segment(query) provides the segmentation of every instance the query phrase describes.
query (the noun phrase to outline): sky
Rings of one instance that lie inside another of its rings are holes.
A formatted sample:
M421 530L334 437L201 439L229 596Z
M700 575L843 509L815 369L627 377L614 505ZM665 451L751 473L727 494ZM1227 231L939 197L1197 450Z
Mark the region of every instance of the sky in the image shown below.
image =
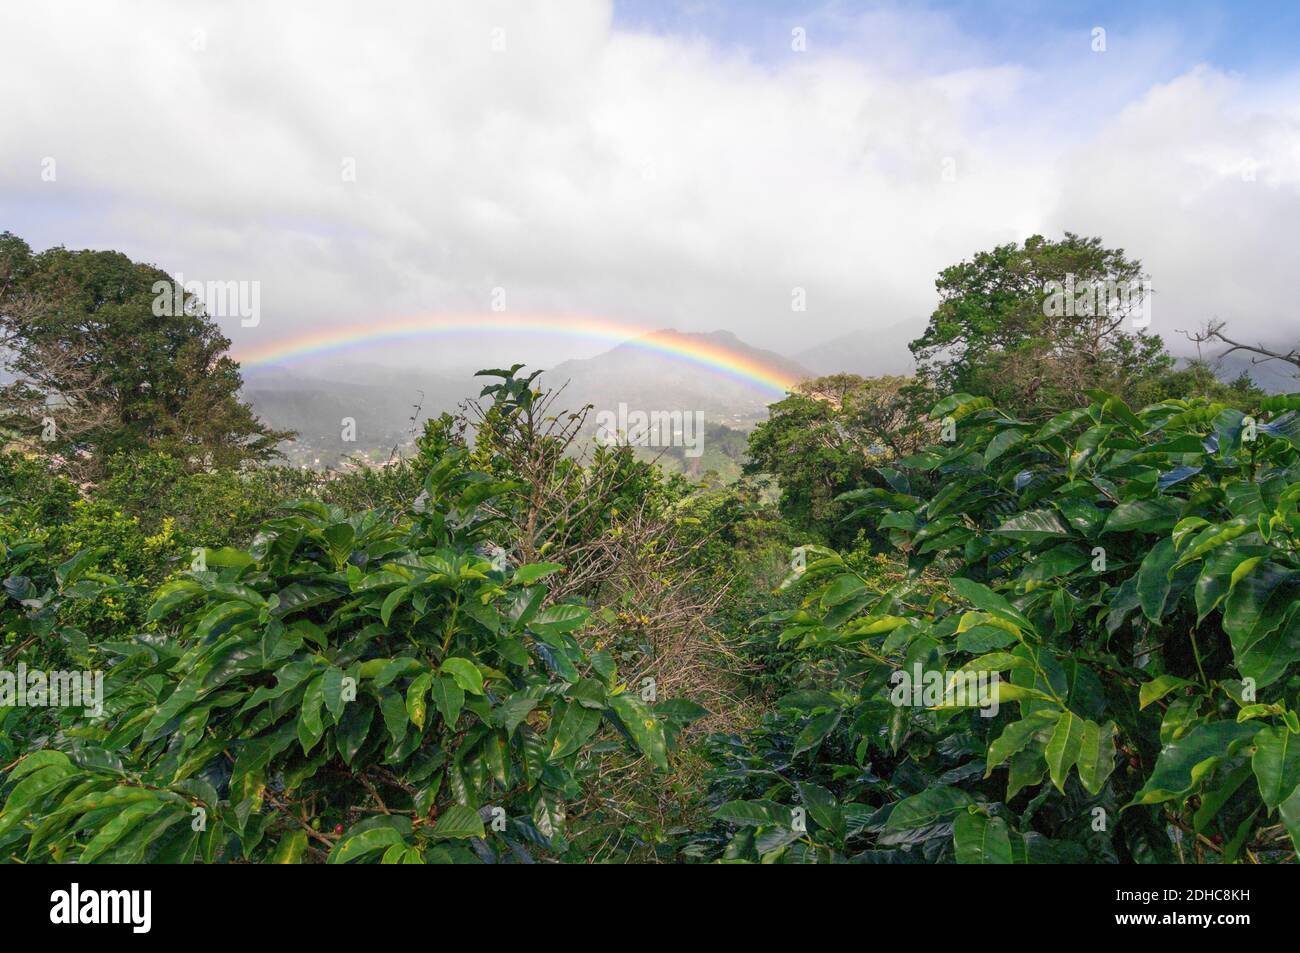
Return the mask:
M348 360L437 366L592 355L609 340L473 333L475 314L578 315L636 329L731 330L750 343L789 355L840 335L923 321L934 307L936 273L978 251L1033 235L1093 234L1143 260L1155 290L1151 327L1171 344L1211 317L1246 337L1277 342L1300 331L1294 295L1300 268L1300 3L734 3L706 0L299 3L63 0L0 4L0 223L36 247L117 249L186 279L257 287L257 325L233 312L215 315L239 353L340 330L428 316L462 315L467 332L439 339L350 345Z

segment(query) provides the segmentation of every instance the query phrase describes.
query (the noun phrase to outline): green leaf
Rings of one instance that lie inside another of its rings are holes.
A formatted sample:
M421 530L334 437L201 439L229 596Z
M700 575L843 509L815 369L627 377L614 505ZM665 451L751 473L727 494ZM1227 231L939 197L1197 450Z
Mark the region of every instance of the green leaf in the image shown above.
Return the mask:
M973 803L971 796L964 791L955 787L940 785L899 801L892 810L884 826L885 831L914 829L945 820L957 814Z
M485 836L485 830L482 819L477 811L464 805L452 805L445 810L438 819L433 830L434 840L464 839L469 838L481 838Z
M810 815L819 826L829 831L840 839L845 835L845 820L844 813L837 800L830 791L815 784L804 782L796 782L796 787L799 793L800 799Z
M445 659L440 668L441 673L449 676L467 693L475 695L484 695L484 687L482 674L474 663L467 659L459 657Z
M527 586L548 575L564 568L561 564L548 562L521 566L514 572L512 584L518 586Z
M346 836L337 842L327 858L327 864L339 864L353 862L381 850L385 850L391 845L404 843L402 835L396 830L390 827L379 827L365 830L353 835Z
M1026 439L1024 432L1016 429L1009 429L1000 432L991 440L985 450L984 461L986 467L1014 446L1022 442Z
M1180 554L1180 564L1190 563L1244 534L1253 526L1253 521L1245 517L1236 517L1228 522L1202 530Z
M1055 727L1062 713L1055 709L1040 709L1031 713L1021 720L1007 725L1000 736L988 746L985 777L987 777L1008 758L1020 751L1037 735Z
M1195 585L1194 593L1198 612L1198 624L1225 599L1238 579L1253 569L1270 551L1268 547L1228 545L1209 555L1206 559Z
M1172 506L1156 500L1148 499L1135 499L1121 502L1107 517L1103 533L1143 531L1141 532L1156 532L1173 528L1179 515Z
M796 755L816 747L834 729L843 715L838 709L815 716L804 726L796 737L792 755Z
M585 707L577 703L566 704L564 713L560 720L549 756L550 761L560 760L579 750L596 731L600 724L602 714L599 710Z
M1300 602L1296 598L1300 574L1265 563L1245 575L1234 587L1225 604L1223 628L1228 632L1236 667L1243 677L1253 678L1260 688L1275 682L1300 655Z
M957 864L1011 864L1013 860L1009 831L1005 820L974 811L967 811L957 815L954 825L954 845Z
M625 692L608 698L609 706L638 747L660 771L668 770L666 739L662 726L650 708L638 698Z
M1239 724L1234 721L1218 721L1194 725L1183 734L1163 746L1151 775L1130 804L1151 804L1178 798L1190 792L1213 766L1228 756L1231 747L1257 733L1258 727L1249 723Z
M304 754L308 754L320 740L324 733L324 728L321 712L324 702L324 673L316 676L309 682L305 692L298 722L298 735Z
M713 816L717 819L728 823L744 826L780 825L788 828L791 823L791 816L788 808L769 801L750 801L736 800L724 804L715 810Z
M957 576L950 579L950 585L960 596L979 608L1023 630L1033 631L1033 625L1001 595L984 585L962 576Z
M296 737L296 721L289 719L275 731L250 739L239 750L232 772L230 783L233 798L237 796L234 792L253 794L246 789L255 786L255 780L272 760L290 746Z
M1294 849L1300 853L1300 789L1296 789L1279 807L1279 814L1286 829L1291 838Z
M146 614L146 622L155 622L178 607L203 596L205 591L199 583L189 579L178 579L167 583L159 588L157 598Z
M394 744L399 744L404 737L408 723L408 715L404 700L399 693L391 689L387 689L381 694L380 707L387 728Z
M831 608L847 601L863 592L867 586L857 575L849 573L836 576L829 585L821 598L821 605L823 609Z
M272 864L301 864L307 845L307 833L303 830L294 830L283 834L271 859Z
M388 628L393 614L401 604L409 599L414 590L408 585L390 592L381 605L380 618L383 625Z
M533 710L540 704L543 694L541 690L534 688L521 691L514 694L505 699L494 711L494 717L495 723L506 731L507 735L513 735L516 729Z
M416 727L422 731L424 727L427 704L427 698L434 676L430 671L414 678L408 687L405 701L407 716Z
M21 822L27 814L28 805L36 802L74 780L78 773L75 767L70 764L51 764L40 768L21 780L10 792L0 816L0 836Z
M326 542L328 550L336 565L342 566L350 554L355 536L355 529L347 523L337 523L326 528L322 534Z
M35 751L23 756L6 776L5 781L9 783L14 783L31 774L43 768L55 766L61 769L66 769L70 773L73 768L71 761L64 752L47 748Z
M118 812L96 833L78 859L78 864L91 864L137 825L160 810L162 806L158 800L151 799L130 805Z
M1051 538L1069 536L1069 531L1061 522L1055 511L1044 509L1022 512L1002 523L1004 524L991 531L995 534L1032 543Z
M1083 739L1084 721L1068 711L1062 711L1045 750L1045 757L1053 785L1064 794L1064 784L1070 767L1074 765L1079 756Z
M245 602L236 600L218 604L207 613L194 631L193 636L196 641L210 640L214 641L238 625L255 620L258 616L258 610Z
M1224 609L1223 627L1233 639L1258 640L1276 628L1292 605L1300 585L1300 572L1274 562L1264 562L1254 566L1238 580L1227 598Z
M560 604L548 608L537 614L529 624L529 628L539 636L548 637L562 634L579 628L587 619L591 611L581 606L569 604Z
M338 599L342 593L332 587L295 582L287 586L278 593L278 607L274 610L275 614L282 617Z
M241 569L254 564L256 560L249 554L241 550L230 547L224 547L216 550L210 549L205 549L205 561L207 566L211 568L232 568Z
M544 838L553 839L561 834L565 820L564 803L543 788L539 788L535 795L532 817L535 825Z
M375 711L374 707L367 701L358 700L347 706L335 732L335 739L339 752L345 763L350 765L368 735Z
M1151 681L1142 684L1139 689L1139 709L1144 709L1177 688L1192 685L1193 682L1171 674L1163 674Z
M361 673L363 677L374 677L374 689L382 689L403 675L409 673L424 670L424 664L418 660L407 656L403 656L393 659L376 659L368 661L361 666Z
M959 632L957 640L957 646L959 650L973 654L981 654L996 649L1002 649L1017 642L1016 637L1004 628L992 625L977 625L971 628Z
M1095 796L1100 793L1115 767L1116 749L1115 740L1116 726L1114 722L1109 721L1100 726L1091 721L1085 721L1077 760L1078 773L1081 782L1088 793Z
M1158 623L1165 612L1165 605L1172 587L1170 572L1176 560L1176 555L1172 538L1162 538L1145 556L1139 570L1137 580L1137 591L1140 605L1145 615L1150 621Z
M1264 727L1254 736L1255 749L1251 762L1264 804L1271 810L1278 807L1295 793L1300 782L1300 738L1284 726Z
M325 704L336 722L340 719L347 704L343 696L345 673L336 666L329 666L322 677L322 689Z
M435 705L448 729L454 728L465 701L465 692L453 678L445 677L439 677L431 683L430 692Z

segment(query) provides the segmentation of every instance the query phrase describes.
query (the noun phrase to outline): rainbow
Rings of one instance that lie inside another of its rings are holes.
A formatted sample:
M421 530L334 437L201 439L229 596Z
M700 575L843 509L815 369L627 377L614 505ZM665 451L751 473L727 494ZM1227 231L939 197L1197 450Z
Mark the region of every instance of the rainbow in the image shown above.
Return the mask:
M255 346L236 347L232 356L245 367L261 367L383 342L430 337L491 334L542 334L624 344L684 361L777 394L786 393L799 379L785 370L713 342L594 317L538 314L481 313L458 315L432 315L337 326Z

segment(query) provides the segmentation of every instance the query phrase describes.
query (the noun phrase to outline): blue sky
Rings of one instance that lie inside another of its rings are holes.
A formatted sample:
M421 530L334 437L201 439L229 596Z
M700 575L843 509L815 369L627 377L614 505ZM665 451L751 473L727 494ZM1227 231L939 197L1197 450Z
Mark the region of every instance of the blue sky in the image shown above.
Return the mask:
M1178 39L1179 56L1171 71L1204 62L1236 71L1293 70L1300 61L1300 4L1290 0L1243 2L1200 0L1159 0L1153 3L1116 0L1082 3L1005 0L998 2L887 3L851 2L810 3L779 0L728 3L723 0L615 0L615 24L623 28L701 37L719 46L745 48L759 60L783 54L791 27L803 25L811 34L810 51L818 46L851 54L857 42L839 31L846 22L884 12L900 12L911 18L945 22L972 46L935 47L932 65L940 70L1003 62L1036 61L1071 33L1086 43L1094 26L1105 27L1112 50L1122 47L1126 36L1138 32L1158 32Z

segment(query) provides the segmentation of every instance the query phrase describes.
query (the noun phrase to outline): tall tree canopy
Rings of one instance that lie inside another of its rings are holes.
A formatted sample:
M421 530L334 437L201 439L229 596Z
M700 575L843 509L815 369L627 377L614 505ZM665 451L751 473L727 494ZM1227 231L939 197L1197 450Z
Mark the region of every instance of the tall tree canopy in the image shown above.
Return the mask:
M116 252L53 248L36 254L17 235L0 233L0 358L4 363L0 405L7 426L29 434L41 433L56 450L90 452L92 459L145 447L164 450L196 466L228 466L273 456L276 444L290 435L269 430L238 397L241 380L237 363L226 355L230 342L191 298L180 313L161 316L154 314L155 282L172 280L166 273ZM54 427L42 427L42 418L53 419Z
M1174 364L1159 338L1142 330L1149 290L1140 260L1127 257L1122 249L1105 248L1100 238L1084 238L1068 232L1059 242L1036 235L982 252L941 272L935 285L941 299L924 334L910 345L923 372L944 389L988 395L1001 405L1021 410L1055 411L1084 399L1087 390L1103 388L1127 395L1142 382L1169 372Z

